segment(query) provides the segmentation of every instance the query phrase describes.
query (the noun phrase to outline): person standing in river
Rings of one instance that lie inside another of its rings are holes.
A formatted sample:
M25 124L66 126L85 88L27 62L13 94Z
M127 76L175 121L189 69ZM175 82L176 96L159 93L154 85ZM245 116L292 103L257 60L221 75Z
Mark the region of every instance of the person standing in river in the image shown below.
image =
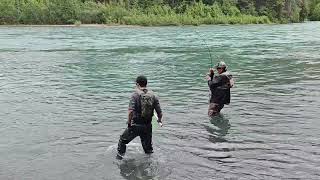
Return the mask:
M118 151L117 158L121 160L126 151L126 145L136 137L140 136L142 146L146 154L150 154L153 153L152 140L152 126L151 122L154 114L154 110L156 111L158 118L158 122L162 127L162 112L159 101L158 97L154 95L154 94L151 90L147 89L147 78L144 76L138 76L136 79L136 87L135 91L132 95L129 103L127 127L120 137L118 145Z
M208 85L210 89L210 95L208 111L208 115L211 116L217 115L225 105L230 103L230 88L234 87L234 82L231 74L227 71L227 64L221 61L215 67L218 73L217 75L214 75L214 69L212 68L210 69L208 74L207 74L206 78L208 81Z

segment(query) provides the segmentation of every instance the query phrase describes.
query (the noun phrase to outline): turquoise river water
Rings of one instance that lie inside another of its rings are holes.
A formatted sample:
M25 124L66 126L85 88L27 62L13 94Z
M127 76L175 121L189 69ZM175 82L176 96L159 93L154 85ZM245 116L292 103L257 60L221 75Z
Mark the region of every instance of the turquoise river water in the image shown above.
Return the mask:
M84 180L107 179L166 179L170 180L253 179L320 179L320 22L309 22L301 24L275 25L252 25L179 27L0 27L0 179L60 180L80 179ZM129 144L125 158L122 161L115 159L116 148L119 136L126 127L127 110L129 98L134 88L136 75L145 74L149 80L149 86L159 97L164 113L164 124L162 128L155 126L153 130L154 155L149 156L144 154L138 138ZM220 115L211 119L207 117L208 89L204 76L210 66L209 54L205 42L210 49L214 63L222 59L228 64L230 72L234 75L236 86L232 90L231 104L225 107Z

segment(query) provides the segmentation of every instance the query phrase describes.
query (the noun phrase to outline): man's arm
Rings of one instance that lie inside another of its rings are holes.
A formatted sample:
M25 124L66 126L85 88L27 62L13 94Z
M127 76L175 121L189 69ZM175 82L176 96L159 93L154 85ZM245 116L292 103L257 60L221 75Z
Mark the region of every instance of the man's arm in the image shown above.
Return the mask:
M208 80L208 85L210 89L213 89L217 87L222 85L223 84L222 81L222 76L214 76L212 80Z
M127 123L129 128L132 124L133 114L133 111L134 113L136 106L135 108L136 103L135 100L134 95L132 95L129 102L128 113L128 118Z
M206 76L207 82L208 80L208 85L210 89L214 89L214 88L219 86L220 84L218 83L221 83L221 78L218 76L214 76L214 69L210 68L209 71L209 72Z
M162 118L163 114L162 116L162 111L159 100L157 96L155 96L155 110L157 114L158 118L158 122L162 122Z
M128 119L127 123L129 127L132 125L133 111L134 110L129 109L128 112Z

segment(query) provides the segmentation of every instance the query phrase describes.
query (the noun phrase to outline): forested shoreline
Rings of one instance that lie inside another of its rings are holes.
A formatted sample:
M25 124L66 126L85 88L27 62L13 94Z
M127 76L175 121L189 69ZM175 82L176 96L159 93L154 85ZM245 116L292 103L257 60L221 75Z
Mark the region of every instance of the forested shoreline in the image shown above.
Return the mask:
M197 0L102 0L0 0L0 25L17 24L50 25L73 24L79 25L82 24L97 24L130 25L157 26L164 25L189 25L212 24L257 24L302 22L306 20L316 21L320 19L320 0Z

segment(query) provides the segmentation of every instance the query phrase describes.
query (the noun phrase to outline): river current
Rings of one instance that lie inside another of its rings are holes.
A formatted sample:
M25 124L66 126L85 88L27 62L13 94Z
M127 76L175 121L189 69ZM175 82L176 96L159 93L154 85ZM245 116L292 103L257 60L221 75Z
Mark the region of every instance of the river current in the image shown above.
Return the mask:
M70 179L131 179L205 180L214 179L320 179L320 22L309 22L301 24L275 25L250 25L163 27L0 27L0 179L39 179L43 180ZM135 87L135 78L142 73L148 77L148 86L159 96L164 115L164 124L162 128L154 126L153 131L154 153L150 156L144 154L138 137L129 144L125 158L120 161L115 158L117 143L120 135L125 128L129 98ZM233 74L236 84L231 91L231 104L224 107L220 115L213 118L207 117L208 89L204 76L211 65L209 50L214 64L222 60L228 64L228 70Z

